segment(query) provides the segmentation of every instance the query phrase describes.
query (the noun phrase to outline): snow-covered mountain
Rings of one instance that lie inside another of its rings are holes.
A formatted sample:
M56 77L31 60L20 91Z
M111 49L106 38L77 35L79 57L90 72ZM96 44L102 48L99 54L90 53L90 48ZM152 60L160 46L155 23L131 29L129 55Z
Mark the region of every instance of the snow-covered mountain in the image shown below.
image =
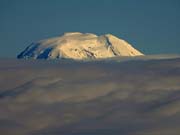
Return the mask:
M84 59L93 59L106 58L120 56L136 56L143 55L143 54L131 46L129 43L110 34L107 34L99 36L89 33L84 33L74 32L72 33L65 33L63 36L41 40L30 45L16 57L19 58L24 58L43 59L47 59L66 58L79 60Z

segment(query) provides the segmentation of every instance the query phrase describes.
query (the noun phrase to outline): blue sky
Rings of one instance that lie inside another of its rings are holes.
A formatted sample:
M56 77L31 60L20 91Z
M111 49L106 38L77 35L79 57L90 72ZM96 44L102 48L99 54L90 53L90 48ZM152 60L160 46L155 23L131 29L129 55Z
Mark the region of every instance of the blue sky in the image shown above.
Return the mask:
M178 0L0 0L0 57L16 57L16 55L32 42L42 39L61 35L65 32L75 32L73 31L94 33L99 35L109 33L113 34L118 37L126 40L136 48L147 54L151 54L180 53L180 1Z

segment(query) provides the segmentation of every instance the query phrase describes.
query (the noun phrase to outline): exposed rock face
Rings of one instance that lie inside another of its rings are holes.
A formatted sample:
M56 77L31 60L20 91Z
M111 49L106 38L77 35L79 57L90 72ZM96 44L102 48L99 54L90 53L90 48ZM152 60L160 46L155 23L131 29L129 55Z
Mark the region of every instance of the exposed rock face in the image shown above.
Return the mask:
M73 32L75 33L66 33L62 36L43 40L33 43L17 56L17 58L24 58L43 59L47 59L66 58L79 60L84 59L93 59L106 58L120 56L133 56L144 55L129 44L125 41L114 36L110 34L103 35L99 36L89 33L85 33L85 34L77 32Z

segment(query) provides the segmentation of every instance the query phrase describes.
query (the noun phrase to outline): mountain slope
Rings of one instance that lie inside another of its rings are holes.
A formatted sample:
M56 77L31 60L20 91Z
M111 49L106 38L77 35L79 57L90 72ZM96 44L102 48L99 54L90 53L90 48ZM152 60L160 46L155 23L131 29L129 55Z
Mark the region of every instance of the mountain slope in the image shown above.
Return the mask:
M80 59L78 60L85 59L93 59L106 58L118 56L134 56L143 55L142 53L135 49L129 44L125 41L118 38L110 34L99 36L89 33L85 33L85 34L77 32L73 32L75 33L66 33L62 36L43 40L33 43L17 56L17 58L24 58L45 59L65 58L76 59Z

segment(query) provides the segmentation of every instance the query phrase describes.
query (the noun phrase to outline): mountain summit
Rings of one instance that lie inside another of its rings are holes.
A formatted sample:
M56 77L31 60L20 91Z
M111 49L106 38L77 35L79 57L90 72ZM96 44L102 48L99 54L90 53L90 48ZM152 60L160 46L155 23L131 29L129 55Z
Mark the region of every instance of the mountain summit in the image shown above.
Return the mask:
M120 56L136 56L143 55L143 54L131 46L129 43L110 34L107 34L99 36L89 33L84 33L74 32L72 33L65 33L63 36L41 40L30 45L16 57L19 58L23 58L44 59L53 59L60 58L81 60L82 59L93 59L106 58Z

